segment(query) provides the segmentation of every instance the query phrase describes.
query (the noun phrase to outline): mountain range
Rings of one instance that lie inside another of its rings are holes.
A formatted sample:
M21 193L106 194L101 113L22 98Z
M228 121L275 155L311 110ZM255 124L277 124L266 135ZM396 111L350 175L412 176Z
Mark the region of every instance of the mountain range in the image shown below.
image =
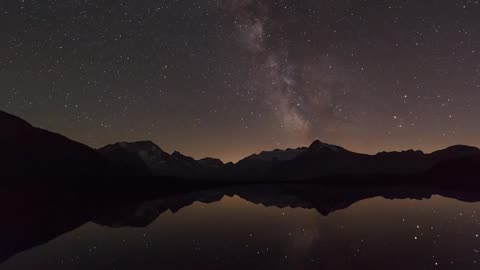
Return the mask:
M195 160L176 151L171 154L167 153L151 141L121 142L94 149L60 135L33 126L18 117L0 111L0 146L2 150L0 154L0 174L11 177L32 176L72 177L98 176L102 177L115 176L175 177L179 179L206 179L220 181L283 181L318 180L335 177L353 177L379 175L419 175L431 177L453 177L457 179L471 178L475 176L480 165L480 149L470 146L458 145L430 153L425 153L421 151L383 152L373 155L352 152L339 146L329 144L316 140L310 146L293 149L266 151L248 156L236 163L223 163L220 159L210 158Z

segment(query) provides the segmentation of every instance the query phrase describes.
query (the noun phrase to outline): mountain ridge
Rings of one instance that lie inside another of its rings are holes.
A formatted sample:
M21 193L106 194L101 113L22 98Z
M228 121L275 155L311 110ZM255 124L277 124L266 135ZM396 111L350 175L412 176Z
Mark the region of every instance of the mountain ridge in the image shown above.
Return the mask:
M124 176L158 176L177 177L185 179L212 179L226 181L304 180L351 175L404 175L423 174L433 170L440 171L444 168L450 168L449 175L455 174L455 168L462 168L472 174L476 171L475 163L476 157L480 157L480 148L463 145L455 145L429 153L416 150L381 152L372 155L353 152L341 147L316 140L307 147L289 148L284 150L276 149L253 154L235 163L223 163L220 159L212 158L195 159L176 151L169 154L152 141L118 142L95 149L69 139L65 136L35 127L19 117L0 111L0 125L4 131L0 133L0 146L4 150L0 158L3 173L12 176L28 175L34 173L41 175L59 175ZM463 160L474 168L464 168L455 160Z

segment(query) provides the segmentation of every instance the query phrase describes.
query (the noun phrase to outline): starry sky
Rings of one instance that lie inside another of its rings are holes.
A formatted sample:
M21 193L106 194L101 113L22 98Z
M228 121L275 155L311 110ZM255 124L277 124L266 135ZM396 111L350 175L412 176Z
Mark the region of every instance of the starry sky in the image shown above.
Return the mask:
M454 144L480 145L480 105L480 6L478 0L430 0L420 1L398 0L373 1L365 0L143 0L2 0L0 6L0 109L17 115L37 126L57 132L96 148L118 141L152 140L166 151L176 150L196 158L214 156L226 161L235 161L254 152L306 145L316 138L357 152L372 153L384 150L420 149L427 152Z

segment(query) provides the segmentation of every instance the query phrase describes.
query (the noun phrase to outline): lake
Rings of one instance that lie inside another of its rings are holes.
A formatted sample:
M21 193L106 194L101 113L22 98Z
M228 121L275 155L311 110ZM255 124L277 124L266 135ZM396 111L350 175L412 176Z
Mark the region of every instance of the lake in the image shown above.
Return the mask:
M2 226L1 245L2 258L1 269L240 269L480 269L480 204L475 193L434 191L424 190L414 192L396 189L382 190L341 190L283 185L285 186L251 186L188 192L125 203L103 205L90 202L84 207L68 204L76 200L64 195L66 201L63 205L56 198L51 202L2 206L2 210L11 209L5 220L21 219L10 224Z

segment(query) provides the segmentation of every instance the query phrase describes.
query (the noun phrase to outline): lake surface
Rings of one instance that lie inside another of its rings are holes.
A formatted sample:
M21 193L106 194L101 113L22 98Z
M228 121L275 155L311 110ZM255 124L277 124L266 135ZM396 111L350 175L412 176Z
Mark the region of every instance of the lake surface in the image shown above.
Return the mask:
M277 192L275 196L256 191L250 196L244 191L213 191L159 198L126 207L122 213L110 216L98 214L87 219L79 218L78 225L68 223L65 228L56 226L49 231L47 226L38 233L48 230L48 237L20 247L11 252L0 265L1 269L220 269L480 269L480 204L468 194L468 202L436 195L413 199L388 199L372 194L363 199L337 199L338 193L325 191L317 193L319 197L325 198L324 194L334 194L324 201L314 201L298 194ZM20 245L18 240L3 230L2 251L11 251L6 245ZM58 211L57 220L39 222L62 223L62 212ZM348 192L349 196L357 196L363 192ZM72 216L64 216L70 221Z

